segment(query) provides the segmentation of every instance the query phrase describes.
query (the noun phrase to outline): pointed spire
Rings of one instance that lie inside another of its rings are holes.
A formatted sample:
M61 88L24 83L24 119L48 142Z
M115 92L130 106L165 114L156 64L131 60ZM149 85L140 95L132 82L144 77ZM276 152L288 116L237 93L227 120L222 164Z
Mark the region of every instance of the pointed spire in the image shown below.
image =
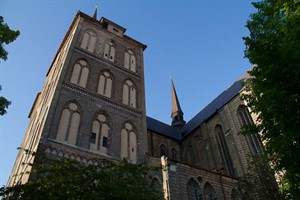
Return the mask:
M182 114L182 112L179 101L177 95L174 84L172 77L171 78L171 84L172 100L172 113L179 112L181 112Z
M172 111L171 115L172 121L172 125L173 127L177 127L181 128L185 123L184 118L183 120L183 115L184 113L182 111L177 95L173 81L172 77L170 77L171 79L171 83L172 101Z
M96 4L96 6L93 16L93 18L97 20L97 16L98 8L98 4Z

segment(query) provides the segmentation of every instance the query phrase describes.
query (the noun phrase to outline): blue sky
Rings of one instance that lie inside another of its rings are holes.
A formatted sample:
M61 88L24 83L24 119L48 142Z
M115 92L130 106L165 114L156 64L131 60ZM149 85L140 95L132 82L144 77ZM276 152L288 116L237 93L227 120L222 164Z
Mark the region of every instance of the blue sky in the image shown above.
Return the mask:
M19 29L21 33L17 40L5 47L9 53L7 61L0 61L0 83L2 87L1 95L12 101L7 114L0 118L0 187L6 184L18 150L29 122L28 115L36 95L41 89L44 83L46 73L62 40L78 10L88 14L92 15L96 4L99 4L98 18L103 16L126 28L126 34L148 46L144 53L145 78L147 115L169 124L171 120L171 94L170 77L172 75L186 122L195 115L250 68L251 64L244 57L243 52L245 48L242 38L249 34L245 26L250 14L256 12L249 0L147 0L143 1L135 0L113 0L107 1L85 0L52 0L0 0L0 14L12 29Z

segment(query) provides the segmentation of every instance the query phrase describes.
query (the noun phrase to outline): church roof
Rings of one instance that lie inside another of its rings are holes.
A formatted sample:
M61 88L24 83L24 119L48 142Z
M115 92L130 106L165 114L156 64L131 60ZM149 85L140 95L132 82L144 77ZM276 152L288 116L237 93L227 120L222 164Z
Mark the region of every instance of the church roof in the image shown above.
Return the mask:
M156 133L158 133L162 135L173 139L180 140L181 138L180 130L169 125L152 118L147 116L147 129L148 129Z
M203 122L209 118L225 105L227 103L237 95L238 95L241 90L242 90L243 86L244 79L240 79L233 83L229 88L224 91L202 110L196 115L182 128L182 132L188 134L203 123Z
M178 129L171 127L171 126L154 119L149 117L147 117L147 128L153 131L168 137L179 140L183 139L185 136L189 135L192 131L198 127L209 118L225 105L227 103L237 95L239 94L243 87L243 83L245 79L245 77L240 77L242 78L238 80L232 84L229 88L224 91L218 96L209 104L182 127L182 129Z

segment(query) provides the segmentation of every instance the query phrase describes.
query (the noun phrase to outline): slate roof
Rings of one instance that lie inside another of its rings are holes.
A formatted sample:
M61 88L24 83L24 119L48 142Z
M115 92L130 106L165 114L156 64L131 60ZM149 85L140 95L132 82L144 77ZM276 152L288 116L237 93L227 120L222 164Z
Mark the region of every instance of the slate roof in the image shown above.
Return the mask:
M153 118L147 116L146 121L147 119L147 129L148 129L155 132L173 139L180 140L182 139L180 129L176 128L173 127L169 125L159 121Z
M216 112L226 104L237 95L238 95L241 90L242 90L243 86L244 79L241 79L232 84L228 89L224 91L209 104L201 111L196 115L182 128L182 132L186 132L188 134L203 123L203 122L209 118Z
M188 135L195 129L199 126L209 118L238 94L242 90L244 81L247 77L243 76L243 77L232 84L229 88L224 91L218 96L209 104L201 111L197 114L180 129L172 127L173 126L168 125L150 117L147 117L147 128L155 132L163 135L177 140L181 140L182 139Z

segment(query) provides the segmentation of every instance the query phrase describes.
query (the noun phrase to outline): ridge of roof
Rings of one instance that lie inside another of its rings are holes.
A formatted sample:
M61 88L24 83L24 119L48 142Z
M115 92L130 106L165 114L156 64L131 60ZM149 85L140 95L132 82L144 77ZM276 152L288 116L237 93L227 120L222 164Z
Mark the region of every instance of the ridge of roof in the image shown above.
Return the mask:
M177 140L181 140L181 134L180 130L169 125L160 121L155 119L148 116L146 117L147 125L147 129L148 129L155 132L173 139Z
M227 103L240 93L241 89L242 91L244 80L247 78L241 78L236 81L219 95L212 101L203 109L190 120L180 129L175 128L169 125L147 116L147 128L160 134L180 141L190 134L192 131L198 127L209 118L225 105Z
M190 120L187 123L181 130L183 133L187 133L184 137L188 135L196 128L199 126L210 117L220 109L227 103L237 95L239 94L243 87L243 83L245 79L240 79L236 81L230 86L230 87L225 90L219 95L203 109Z

